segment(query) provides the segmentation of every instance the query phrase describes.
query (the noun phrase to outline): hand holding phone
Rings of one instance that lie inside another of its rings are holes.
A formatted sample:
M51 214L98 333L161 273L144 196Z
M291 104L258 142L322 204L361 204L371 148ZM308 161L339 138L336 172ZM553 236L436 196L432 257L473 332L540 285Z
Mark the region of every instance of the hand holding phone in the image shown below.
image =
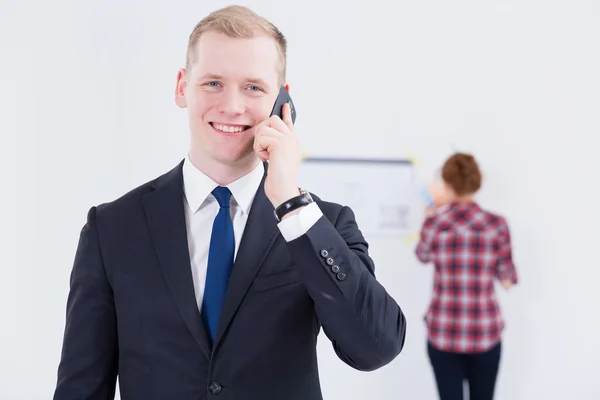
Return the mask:
M264 190L267 197L275 208L284 202L300 194L298 187L298 171L301 160L301 148L294 131L294 123L296 119L296 109L285 86L281 86L279 92L272 109L270 117L259 124L256 129L253 147L256 154L262 162L268 162L267 175L264 182ZM289 111L282 110L287 103L289 107ZM280 118L270 118L276 115Z

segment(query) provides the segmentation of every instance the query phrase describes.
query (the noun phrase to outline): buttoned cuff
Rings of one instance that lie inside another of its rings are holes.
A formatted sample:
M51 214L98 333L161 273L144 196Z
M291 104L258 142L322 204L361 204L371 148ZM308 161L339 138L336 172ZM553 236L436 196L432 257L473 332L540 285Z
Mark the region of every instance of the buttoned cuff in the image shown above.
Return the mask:
M282 235L287 242L289 242L305 234L323 215L317 203L313 202L302 208L299 213L290 216L278 223L278 227Z

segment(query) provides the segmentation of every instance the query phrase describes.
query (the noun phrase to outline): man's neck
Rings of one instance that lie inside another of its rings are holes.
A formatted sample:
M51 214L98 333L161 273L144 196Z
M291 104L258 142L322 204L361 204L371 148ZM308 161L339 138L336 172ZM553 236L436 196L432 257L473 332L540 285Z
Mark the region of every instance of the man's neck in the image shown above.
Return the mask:
M253 154L246 158L235 163L227 164L190 152L189 157L195 167L221 186L225 186L246 175L254 169L261 160Z

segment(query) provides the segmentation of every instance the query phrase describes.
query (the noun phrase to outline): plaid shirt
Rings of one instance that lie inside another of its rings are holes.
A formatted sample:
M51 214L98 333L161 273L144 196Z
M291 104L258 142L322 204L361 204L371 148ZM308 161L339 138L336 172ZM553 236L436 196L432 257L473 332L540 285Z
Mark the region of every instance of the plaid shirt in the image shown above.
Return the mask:
M483 210L475 203L470 203L453 203L424 221L420 236L420 240L415 250L418 259L423 263L433 262L435 266L433 296L428 310L424 318L428 329L428 339L433 346L441 350L462 353L473 353L486 351L499 342L504 323L494 290L493 279L508 280L516 284L518 279L513 262L509 229L504 218Z

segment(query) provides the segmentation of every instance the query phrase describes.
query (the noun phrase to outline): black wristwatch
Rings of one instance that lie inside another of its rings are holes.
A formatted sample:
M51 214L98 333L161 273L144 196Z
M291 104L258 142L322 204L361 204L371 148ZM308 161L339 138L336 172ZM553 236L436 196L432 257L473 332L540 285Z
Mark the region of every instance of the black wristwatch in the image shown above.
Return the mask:
M284 216L290 212L307 205L314 201L308 191L299 188L301 194L295 197L294 197L278 206L274 211L274 214L277 221L280 222Z

